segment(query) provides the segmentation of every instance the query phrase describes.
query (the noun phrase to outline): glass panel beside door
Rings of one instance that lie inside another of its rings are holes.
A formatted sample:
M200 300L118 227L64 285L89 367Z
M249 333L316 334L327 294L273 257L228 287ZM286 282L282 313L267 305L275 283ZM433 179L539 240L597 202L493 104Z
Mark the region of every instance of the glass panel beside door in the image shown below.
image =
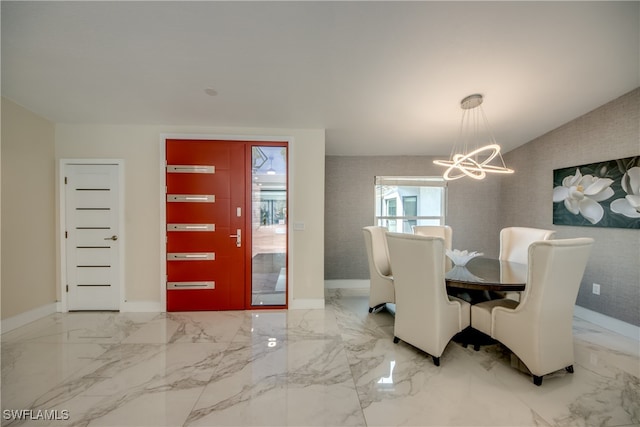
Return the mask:
M287 144L270 143L251 146L252 169L251 174L252 250L251 272L252 276L251 285L251 306L285 306L287 299L287 212L288 207L287 186Z

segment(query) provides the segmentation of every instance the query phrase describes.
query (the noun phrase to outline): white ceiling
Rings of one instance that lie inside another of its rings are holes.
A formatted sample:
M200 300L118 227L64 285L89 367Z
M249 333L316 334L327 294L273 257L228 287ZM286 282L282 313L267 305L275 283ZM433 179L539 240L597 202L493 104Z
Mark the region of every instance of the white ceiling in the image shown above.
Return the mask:
M485 95L483 107L498 141L506 152L640 86L640 2L366 2L206 2L16 2L2 1L2 95L54 122L288 128L326 128L327 155L447 155L459 132L460 100L473 92ZM209 87L219 93L212 97L204 92Z

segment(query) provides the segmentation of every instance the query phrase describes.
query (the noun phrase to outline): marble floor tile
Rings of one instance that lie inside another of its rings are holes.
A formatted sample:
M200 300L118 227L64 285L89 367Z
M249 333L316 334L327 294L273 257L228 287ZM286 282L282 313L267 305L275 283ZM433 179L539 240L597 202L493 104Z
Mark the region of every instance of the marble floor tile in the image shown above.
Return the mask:
M226 352L220 367L205 389L185 425L194 426L231 425L258 425L262 426L279 425L365 425L344 349L339 339L316 339L279 342L263 338L249 345L237 343Z
M35 398L45 393L64 381L78 371L89 365L108 350L109 345L101 344L74 344L30 342L13 342L9 343L2 343L1 355L2 367L2 408L30 408Z
M576 318L574 324L575 374L563 370L544 377L542 387L536 387L527 373L520 369L509 350L498 344L483 346L479 352L450 341L437 368L426 354L402 341L393 344L393 307L368 314L368 294L358 289L327 290L325 310L283 310L165 313L57 313L2 335L2 426L475 426L640 426L640 343Z
M71 312L69 313L57 313L31 323L23 327L2 335L2 342L18 341L23 342L60 343L117 343L146 323L160 314L158 313L128 313L106 312Z
M127 343L178 343L182 342L199 343L230 342L235 336L245 317L245 312L239 311L199 312L188 312L162 313L136 330L131 332L122 342Z

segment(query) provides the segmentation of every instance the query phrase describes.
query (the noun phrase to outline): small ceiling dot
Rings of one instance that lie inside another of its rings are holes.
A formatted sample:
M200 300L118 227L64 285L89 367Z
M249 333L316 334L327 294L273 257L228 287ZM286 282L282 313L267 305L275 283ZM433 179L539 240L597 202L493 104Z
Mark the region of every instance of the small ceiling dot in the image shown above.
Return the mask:
M212 96L216 96L218 93L215 89L211 88L206 88L204 91L207 95Z

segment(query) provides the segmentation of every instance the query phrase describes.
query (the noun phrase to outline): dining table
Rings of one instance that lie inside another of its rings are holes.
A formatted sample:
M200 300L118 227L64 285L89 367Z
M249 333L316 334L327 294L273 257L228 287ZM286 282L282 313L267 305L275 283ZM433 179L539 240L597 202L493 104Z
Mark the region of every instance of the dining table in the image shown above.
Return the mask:
M502 292L521 291L525 289L527 274L527 265L519 263L490 258L478 257L468 261L466 265L454 265L450 270L445 273L445 279L446 285L449 290L457 290L462 289L480 291Z
M490 258L478 257L468 261L466 265L455 265L445 273L445 281L448 293L473 304L493 299L503 298L506 292L520 292L525 290L527 275L527 265L519 263ZM455 341L462 343L464 347L471 344L477 352L481 345L494 344L494 340L481 332L469 327L453 337Z

